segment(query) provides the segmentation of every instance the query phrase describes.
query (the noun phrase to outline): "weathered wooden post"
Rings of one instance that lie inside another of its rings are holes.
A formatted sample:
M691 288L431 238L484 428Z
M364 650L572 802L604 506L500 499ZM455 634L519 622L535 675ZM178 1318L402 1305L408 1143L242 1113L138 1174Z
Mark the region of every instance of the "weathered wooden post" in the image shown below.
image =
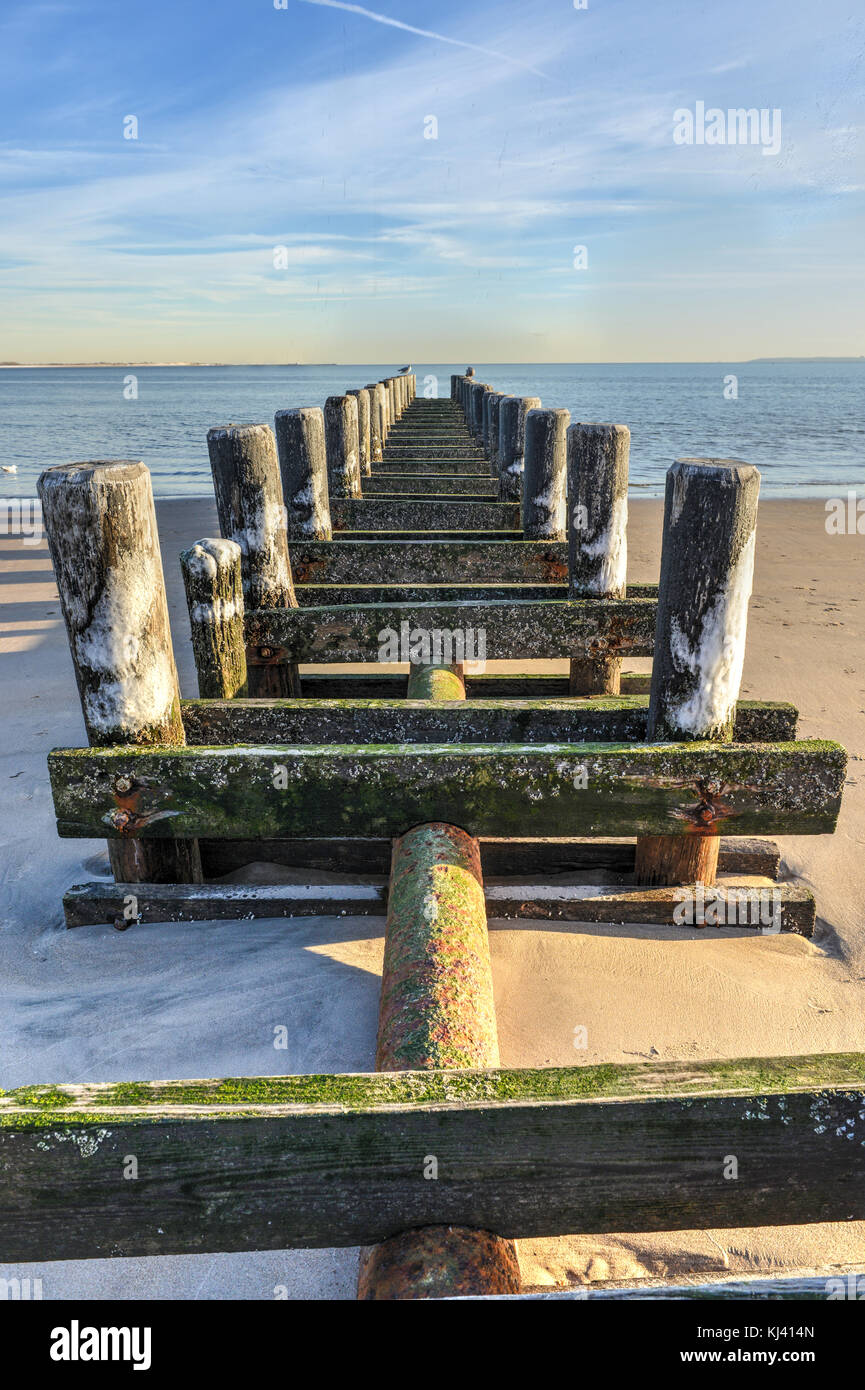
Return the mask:
M473 383L470 396L470 427L476 441L483 444L483 412L485 395L492 392L492 386L486 383Z
M532 409L526 416L523 492L521 513L524 540L564 541L567 536L567 481L566 434L570 420L570 413L564 409Z
M491 476L498 479L500 474L499 449L500 411L502 402L508 398L507 393L494 392L488 394L488 455Z
M277 411L275 418L275 434L283 493L285 500L288 538L327 542L333 538L330 512L324 420L322 410L316 406Z
M398 417L396 405L396 393L394 380L392 377L384 379L384 383L387 394L387 403L389 428L393 426L397 421Z
M204 538L180 554L180 560L190 620L192 644L200 699L229 699L247 694L247 670L244 631L244 611L240 548L236 542L222 538Z
M185 744L150 473L141 461L111 460L61 465L44 471L38 481L38 491L88 737L91 746ZM135 779L133 759L115 781L117 804L115 823L123 837L108 841L110 865L117 882L201 882L201 865L197 841L135 839Z
M460 378L458 374L451 374L450 378L451 386L450 399L455 402L458 400L458 385Z
M361 478L371 475L371 407L369 391L365 388L348 390L347 394L356 398L358 407L359 463Z
M625 598L627 582L627 502L630 433L627 426L577 422L567 430L567 476L568 482L569 598ZM570 658L570 691L572 695L618 694L620 690L621 659L614 655Z
M266 424L230 425L209 430L207 440L222 537L233 540L240 546L245 610L298 606L292 579L280 469L272 430ZM275 662L268 647L247 650L248 687L251 697L300 695L300 678L295 664Z
M714 742L731 742L745 653L748 607L752 588L760 473L754 466L734 459L679 459L667 472L662 555L647 737L648 742L710 740ZM713 884L716 880L720 829L722 788L702 786L693 826L678 836L645 836L637 839L636 882L647 884Z
M381 462L383 457L383 448L385 432L384 423L384 390L380 383L367 383L366 389L370 398L370 457L372 463Z
M359 457L358 409L356 399L349 395L327 397L324 413L329 491L330 498L361 498L362 492Z
M499 414L499 433L500 485L499 500L503 502L517 502L521 500L522 494L525 440L525 420L529 410L541 408L540 398L508 396L502 403Z
M394 842L389 889L376 1059L377 1071L461 1068L490 1069L500 1065L479 841L461 829L440 822L416 826ZM429 1226L400 1233L362 1252L357 1295L362 1300L387 1300L520 1292L520 1270L514 1243L485 1230L452 1226ZM465 699L465 687L458 667L413 666L408 688L409 698ZM424 1167L438 1156L418 1154L418 1181L429 1180Z

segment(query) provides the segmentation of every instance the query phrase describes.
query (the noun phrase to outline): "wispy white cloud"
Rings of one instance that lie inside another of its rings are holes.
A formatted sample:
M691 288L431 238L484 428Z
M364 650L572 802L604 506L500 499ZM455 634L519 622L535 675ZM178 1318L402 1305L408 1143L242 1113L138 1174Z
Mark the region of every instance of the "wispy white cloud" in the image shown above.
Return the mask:
M404 22L351 3L345 3L345 0L299 0L300 3L335 9L355 14L380 24L398 29L415 35L480 53L488 57L493 57L544 78L548 77L548 74L512 55L411 25Z

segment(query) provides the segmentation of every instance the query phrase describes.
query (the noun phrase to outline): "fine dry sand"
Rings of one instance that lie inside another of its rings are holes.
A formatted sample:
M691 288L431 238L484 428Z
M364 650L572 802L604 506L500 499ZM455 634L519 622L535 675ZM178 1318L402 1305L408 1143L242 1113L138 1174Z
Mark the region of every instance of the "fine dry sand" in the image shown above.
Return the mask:
M373 1069L383 920L348 918L138 927L121 934L108 927L63 930L60 903L63 890L105 868L103 844L57 839L45 766L50 747L84 743L83 725L47 550L0 536L0 685L5 731L0 758L2 901L0 905L0 1085ZM653 929L490 922L502 1062L507 1066L706 1058L862 1050L865 991L865 604L862 536L827 536L821 501L763 502L743 695L792 701L801 709L801 736L838 738L850 751L849 779L836 835L782 840L784 871L808 881L817 895L819 920L815 940L718 930ZM547 1239L519 1242L526 1286L810 1269L860 1268L865 1254L862 1223L772 1229ZM72 1262L0 1271L42 1277L44 1298L206 1298L353 1297L357 1252L336 1250ZM157 504L182 691L197 694L177 557L180 548L217 531L213 503L188 499ZM633 581L657 579L662 503L639 500L631 506L629 574ZM572 1039L577 1024L588 1027L589 1050L575 1054ZM288 1051L273 1050L274 1027L288 1028Z

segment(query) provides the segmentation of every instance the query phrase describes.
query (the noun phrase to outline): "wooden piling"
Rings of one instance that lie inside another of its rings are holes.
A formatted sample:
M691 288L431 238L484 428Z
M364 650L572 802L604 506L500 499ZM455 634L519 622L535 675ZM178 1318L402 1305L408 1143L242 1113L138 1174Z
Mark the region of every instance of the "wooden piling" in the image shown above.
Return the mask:
M41 473L38 491L89 742L94 746L185 744L154 504L149 470L139 461L109 460L61 465ZM123 834L108 843L111 866L117 882L201 882L201 867L197 840L143 840L135 837L137 791L133 774L124 770L115 777L115 824Z
M730 743L744 660L748 606L752 586L760 473L757 469L736 459L680 459L668 470L656 633L647 734L648 742L711 740ZM723 787L700 786L701 815L691 834L640 837L637 842L636 881L645 884L714 884L723 815Z
M470 428L477 442L483 445L483 427L484 399L487 394L493 391L492 386L486 383L473 383L470 396Z
M370 397L370 455L372 463L381 462L383 457L383 448L386 435L385 402L385 393L384 388L380 382L367 384L366 388Z
M358 455L361 478L369 476L371 472L371 405L369 391L365 388L349 389L347 394L356 398L358 409L358 426L359 446Z
M244 604L247 614L261 608L297 608L291 572L281 477L273 431L265 424L225 426L209 430L207 440L222 537L233 540L240 546ZM297 666L276 660L269 648L247 649L247 681L250 696L288 696L301 694Z
M288 540L329 541L333 538L330 512L324 418L320 407L279 410L275 417L275 433L281 479L286 509Z
M523 492L521 514L524 540L563 541L567 534L567 489L566 434L570 420L569 412L564 409L533 409L526 416Z
M505 502L520 502L522 497L525 439L525 421L529 410L541 408L541 399L534 397L519 397L509 396L501 404L499 415L499 433L500 485L499 500Z
M360 498L362 494L359 453L358 408L355 397L348 395L327 397L324 409L324 415L329 493L330 498Z
M568 535L569 549L569 598L625 598L627 578L627 496L630 433L626 426L577 422L567 430ZM571 695L620 694L621 660L616 654L601 654L570 659L570 691Z
M236 542L220 538L204 538L180 554L180 560L190 620L192 644L200 699L229 699L247 694L247 671L244 634L244 610L241 571L241 551Z
M500 475L499 444L500 416L501 403L507 398L507 393L493 392L488 395L488 457L491 476L497 480Z

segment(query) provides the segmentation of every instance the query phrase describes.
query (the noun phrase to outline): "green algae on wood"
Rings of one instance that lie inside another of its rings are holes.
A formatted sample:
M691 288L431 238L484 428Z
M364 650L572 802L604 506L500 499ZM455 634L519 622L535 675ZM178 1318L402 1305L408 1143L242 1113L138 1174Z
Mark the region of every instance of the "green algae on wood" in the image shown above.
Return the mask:
M427 500L375 498L362 499L331 497L331 516L335 531L373 531L424 530L431 531L519 529L519 506L489 502L431 499Z
M72 1103L51 1108L0 1098L0 1258L10 1261L369 1244L411 1227L444 1224L480 1226L514 1238L577 1232L678 1230L865 1218L865 1059L848 1055L521 1071L382 1073L372 1076L254 1078L58 1088ZM122 1182L123 1163L131 1151L139 1158L139 1181ZM423 1181L424 1157L437 1156L439 1181ZM738 1181L725 1178L724 1154L738 1155Z
M816 741L770 744L599 744L334 745L235 747L181 747L165 750L127 748L54 750L48 759L59 833L65 837L133 834L150 838L274 838L294 834L345 834L362 825L368 835L399 835L407 826L433 821L456 825L474 835L557 835L830 833L838 816L847 756L839 744ZM116 779L127 785L123 818L118 819Z
M277 608L247 614L246 629L248 644L269 649L285 660L321 662L380 661L386 633L393 632L409 645L417 639L411 634L453 633L484 632L485 659L557 659L578 652L590 655L604 653L631 657L652 655L656 604L650 599L529 601L503 599L481 602L358 605L353 607Z
M363 698L361 685L357 698L317 698L313 693L296 700L241 700L185 701L181 707L188 744L195 745L255 743L336 743L353 742L392 743L609 741L614 742L644 742L649 699L644 695L614 697L525 699L488 698L465 700L463 683L446 668L414 667L410 675L406 699ZM792 705L741 701L736 712L736 737L739 742L776 742L795 738L797 712ZM404 685L405 677L397 676L393 683ZM461 703L433 704L432 699Z
M567 544L560 542L526 542L520 539L481 542L436 539L396 541L380 538L363 541L355 539L294 543L291 549L293 572L297 583L385 584L452 583L455 575L465 582L546 582L565 583L567 579Z

